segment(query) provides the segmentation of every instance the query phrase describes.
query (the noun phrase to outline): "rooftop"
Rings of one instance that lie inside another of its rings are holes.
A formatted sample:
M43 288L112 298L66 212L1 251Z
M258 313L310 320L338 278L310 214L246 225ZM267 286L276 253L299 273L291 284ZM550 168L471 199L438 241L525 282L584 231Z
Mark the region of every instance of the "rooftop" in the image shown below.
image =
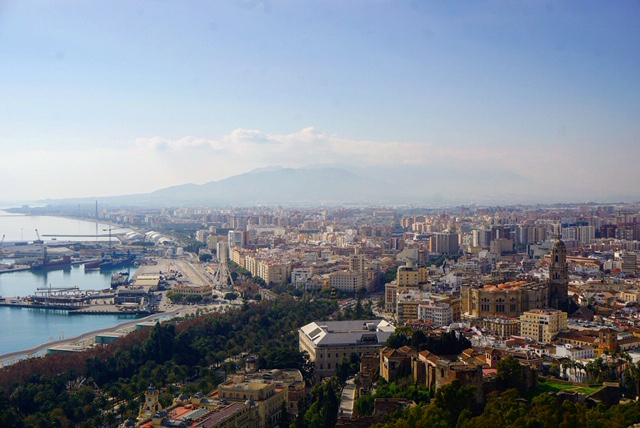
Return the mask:
M385 320L356 320L354 321L327 321L313 322L302 327L300 330L305 336L317 346L328 346L385 343L389 337L396 329Z

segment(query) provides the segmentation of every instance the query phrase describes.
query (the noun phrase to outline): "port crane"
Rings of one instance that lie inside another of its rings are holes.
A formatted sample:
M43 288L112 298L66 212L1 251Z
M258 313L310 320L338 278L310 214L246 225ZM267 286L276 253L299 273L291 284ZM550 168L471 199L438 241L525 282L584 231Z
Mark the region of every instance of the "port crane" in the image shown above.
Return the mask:
M112 227L110 224L108 229L101 229L104 231L108 231L109 233L109 254L112 254Z
M4 255L3 254L3 250L2 249L3 243L5 239L5 235L3 234L2 238L0 240L0 256Z
M38 239L35 241L33 242L35 243L40 244L43 252L43 265L47 263L47 251L43 241L40 236L38 229L35 229L36 234Z

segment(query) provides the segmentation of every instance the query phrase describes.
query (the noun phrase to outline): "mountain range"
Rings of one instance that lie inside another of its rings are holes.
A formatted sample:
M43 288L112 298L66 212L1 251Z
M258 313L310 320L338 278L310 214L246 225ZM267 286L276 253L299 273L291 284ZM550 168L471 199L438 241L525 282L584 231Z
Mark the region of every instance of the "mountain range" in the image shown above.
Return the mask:
M360 205L404 204L415 205L451 205L473 203L498 204L539 202L541 187L535 180L493 165L486 167L457 168L447 164L435 165L403 165L373 168L362 168L342 165L336 166L319 165L300 168L286 168L278 166L271 166L203 184L183 184L160 189L149 193L104 197L93 197L37 201L51 205L75 205L99 203L117 206L172 206L285 205L309 206L353 204Z
M394 186L381 180L366 178L341 168L330 167L304 168L299 169L276 167L267 167L204 184L186 184L168 187L149 193L116 196L47 200L42 202L54 205L81 204L98 202L113 205L146 206L189 205L249 205L272 204L311 205L353 203L381 203L393 196Z

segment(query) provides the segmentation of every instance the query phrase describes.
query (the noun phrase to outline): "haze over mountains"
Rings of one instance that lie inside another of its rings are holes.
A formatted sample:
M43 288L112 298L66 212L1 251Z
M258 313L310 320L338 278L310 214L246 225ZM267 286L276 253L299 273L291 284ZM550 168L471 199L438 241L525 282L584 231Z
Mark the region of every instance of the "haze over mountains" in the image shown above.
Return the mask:
M364 204L426 204L449 205L471 203L495 204L600 201L593 195L555 193L529 178L498 168L479 170L456 169L446 165L426 168L422 166L403 166L380 168L361 168L342 165L338 166L317 165L300 168L285 168L277 166L256 169L246 173L202 184L183 184L160 189L150 193L104 197L89 197L40 201L51 205L92 204L96 201L104 204L130 206L167 206L174 205L211 206L277 204L307 206L311 205Z

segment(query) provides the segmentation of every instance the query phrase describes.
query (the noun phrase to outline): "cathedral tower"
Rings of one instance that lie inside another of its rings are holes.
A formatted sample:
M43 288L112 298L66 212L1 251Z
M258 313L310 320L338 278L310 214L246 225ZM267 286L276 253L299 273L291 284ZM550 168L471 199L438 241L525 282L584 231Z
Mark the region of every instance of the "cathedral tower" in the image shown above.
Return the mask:
M566 247L559 234L553 245L551 252L551 261L549 267L549 307L562 310L568 313L568 264L566 260Z

